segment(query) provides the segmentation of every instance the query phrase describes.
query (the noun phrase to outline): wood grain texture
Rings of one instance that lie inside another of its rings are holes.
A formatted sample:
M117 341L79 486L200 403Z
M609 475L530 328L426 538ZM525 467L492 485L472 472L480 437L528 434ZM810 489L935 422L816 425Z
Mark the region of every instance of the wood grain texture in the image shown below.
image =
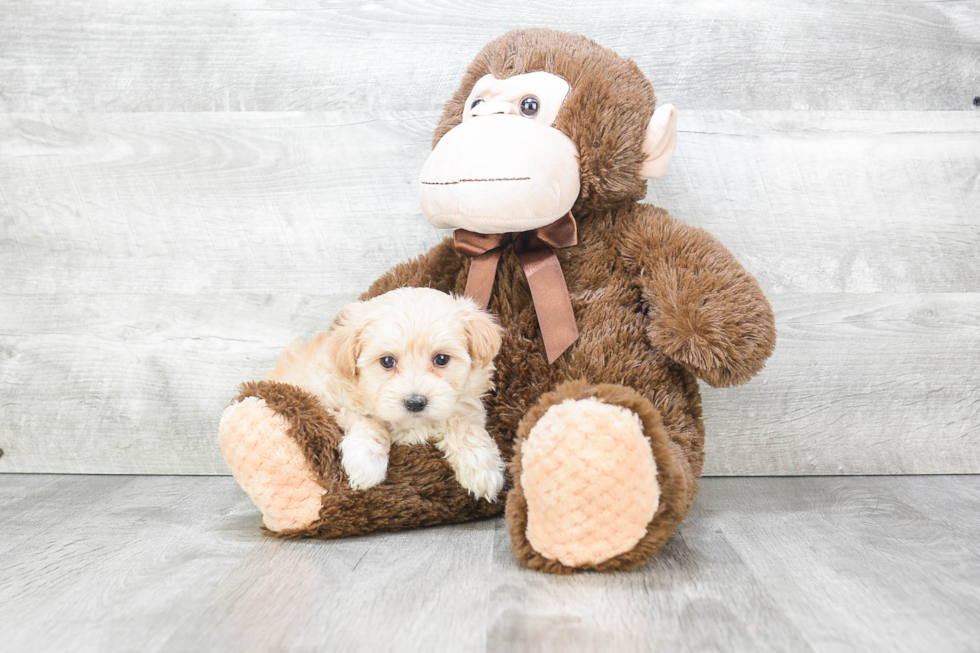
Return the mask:
M415 185L436 116L422 113L329 113L0 115L0 324L1 472L225 473L215 439L217 418L239 382L261 376L293 337L325 328L336 311L392 264L423 251L443 237L419 215ZM967 473L979 470L980 262L980 112L710 112L682 113L680 144L670 173L652 184L648 200L669 209L679 219L709 229L757 275L777 310L780 346L763 375L740 390L705 390L708 432L707 474Z
M777 312L778 346L766 369L745 387L721 390L703 388L707 432L705 473L728 475L766 475L777 469L796 474L890 474L973 473L980 468L980 293L912 294L875 293L858 295L833 294L776 295L770 298Z
M692 112L682 119L677 158L666 176L650 184L649 201L669 209L675 217L711 231L756 274L767 292L858 293L976 292L980 285L980 117L980 112L832 112Z
M3 0L0 13L0 110L11 112L204 111L438 110L482 44L512 28L542 26L585 34L635 60L658 88L660 96L684 109L967 110L980 85L980 6L975 2L784 2L725 3L708 0L684 3L643 0L575 0L570 2L510 0L351 2L183 1L166 3L93 1L19 3Z
M253 651L508 651L796 651L972 651L980 634L980 569L977 544L980 477L760 478L707 479L690 516L654 560L636 572L555 577L529 571L516 564L502 520L332 541L283 541L261 535L258 514L231 478L7 475L0 479L0 557L0 636L5 652L164 650Z
M258 291L305 292L328 283L331 291L357 294L393 262L418 254L445 236L422 220L417 194L417 176L427 154L436 115L395 113L380 115L340 113L204 114L0 115L0 253L6 293ZM680 143L668 175L651 183L647 200L670 210L676 218L709 229L757 275L768 292L976 292L980 243L976 206L980 204L980 112L708 112L682 113Z
M18 325L25 333L19 340L1 337L6 353L0 371L5 389L1 468L7 471L61 470L66 472L219 474L228 472L215 442L218 416L241 380L261 377L295 335L312 330L352 297L215 294L169 297L162 315L159 296L94 298L99 310L88 311L56 299L31 304L31 314L5 313L0 332ZM706 471L708 475L834 474L970 472L980 467L980 397L980 297L973 293L921 295L776 295L771 298L777 311L780 345L764 372L746 387L722 390L704 389L708 433Z

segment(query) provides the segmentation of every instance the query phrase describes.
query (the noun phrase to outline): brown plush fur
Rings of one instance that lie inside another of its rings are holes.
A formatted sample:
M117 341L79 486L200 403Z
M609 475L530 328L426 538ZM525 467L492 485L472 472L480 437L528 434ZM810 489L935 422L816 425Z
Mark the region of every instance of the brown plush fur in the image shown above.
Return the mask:
M520 484L520 442L549 405L567 398L595 397L634 410L640 417L656 458L662 500L646 535L634 549L594 567L603 570L635 568L656 552L687 513L696 495L702 467L704 433L696 375L713 385L726 386L745 382L761 369L776 343L772 311L758 285L725 248L704 231L677 222L661 209L636 202L646 194L646 182L637 175L644 158L641 148L645 127L656 106L653 88L635 65L583 37L546 30L513 31L487 45L474 61L443 114L434 141L460 122L462 105L476 80L489 72L500 78L541 69L565 78L573 88L555 124L574 141L580 153L582 187L573 212L579 224L579 245L557 251L582 337L551 366L547 362L526 279L511 249L501 257L490 306L505 332L497 364L496 389L486 400L488 429L510 461L513 486L507 498L507 517L517 557L530 568L559 573L575 571L536 553L525 538L526 508ZM342 481L335 449L339 434L331 419L304 394L269 384L248 389L285 415L327 487L319 522L306 531L286 534L330 537L466 520L501 512L502 505L475 501L463 492L445 461L430 447L393 447L387 482L366 492L352 492ZM424 286L462 294L470 261L457 253L448 239L417 259L395 267L372 285L365 299L402 286Z
M387 477L383 485L361 491L351 490L339 461L338 447L342 434L335 422L314 397L296 386L268 381L244 383L235 402L252 395L265 400L268 406L286 418L290 431L312 464L326 490L318 521L305 529L266 532L282 538L310 537L331 538L364 534L372 532L401 530L443 523L452 523L498 514L504 510L501 500L493 504L474 499L456 480L453 470L439 451L429 446L396 446L391 450Z

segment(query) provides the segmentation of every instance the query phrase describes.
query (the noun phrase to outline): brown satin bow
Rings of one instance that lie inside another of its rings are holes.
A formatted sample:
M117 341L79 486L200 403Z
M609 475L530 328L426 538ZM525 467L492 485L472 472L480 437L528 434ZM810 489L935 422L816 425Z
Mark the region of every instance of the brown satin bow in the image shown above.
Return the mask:
M455 230L453 235L456 251L472 259L464 294L474 300L485 310L488 306L499 260L505 248L512 245L528 281L533 303L540 327L549 363L553 363L579 336L574 314L564 276L554 249L577 245L577 226L571 212L553 223L530 231L501 234L481 234L462 229Z

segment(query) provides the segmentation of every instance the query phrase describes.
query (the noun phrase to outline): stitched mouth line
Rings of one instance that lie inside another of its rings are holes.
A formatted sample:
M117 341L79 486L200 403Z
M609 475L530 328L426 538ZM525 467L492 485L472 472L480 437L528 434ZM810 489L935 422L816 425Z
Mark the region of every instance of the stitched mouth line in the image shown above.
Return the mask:
M499 178L477 179L461 179L457 181L445 182L428 182L422 181L421 184L426 185L454 185L467 182L483 182L506 181L511 181L530 180L530 177L519 177L517 178Z

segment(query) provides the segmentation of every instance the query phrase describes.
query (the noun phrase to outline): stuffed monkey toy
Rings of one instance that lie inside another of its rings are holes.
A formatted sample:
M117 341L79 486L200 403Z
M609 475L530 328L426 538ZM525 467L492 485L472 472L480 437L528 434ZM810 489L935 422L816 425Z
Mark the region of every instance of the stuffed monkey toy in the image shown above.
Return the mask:
M691 508L702 469L704 430L697 378L719 388L744 383L760 371L775 346L774 315L756 280L708 232L677 222L661 208L642 203L649 178L663 175L674 150L676 132L673 106L656 107L655 90L635 64L581 36L541 29L511 31L483 47L444 109L419 181L423 214L437 227L456 229L453 235L419 258L395 266L372 285L362 300L406 285L471 296L495 315L505 332L496 362L495 389L486 397L487 427L509 465L507 486L496 502L475 499L460 486L444 457L431 446L393 446L386 481L368 490L351 490L340 464L338 446L343 433L315 398L296 387L268 381L246 383L222 417L218 436L230 470L263 514L265 529L276 536L330 538L464 521L504 512L518 561L543 572L632 569L655 554Z

